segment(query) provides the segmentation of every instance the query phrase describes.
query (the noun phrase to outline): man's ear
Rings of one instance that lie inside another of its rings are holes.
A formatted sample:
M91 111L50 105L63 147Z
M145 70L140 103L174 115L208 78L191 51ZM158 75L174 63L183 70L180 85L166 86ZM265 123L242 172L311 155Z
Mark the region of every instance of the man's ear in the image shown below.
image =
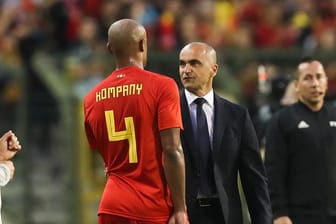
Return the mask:
M212 67L213 73L213 77L215 77L218 71L218 66L219 68L218 64L214 64Z
M144 52L145 50L145 40L143 39L142 38L139 42L139 48L140 52Z
M113 52L111 48L111 46L109 42L107 42L106 46L108 50L112 55L113 53Z

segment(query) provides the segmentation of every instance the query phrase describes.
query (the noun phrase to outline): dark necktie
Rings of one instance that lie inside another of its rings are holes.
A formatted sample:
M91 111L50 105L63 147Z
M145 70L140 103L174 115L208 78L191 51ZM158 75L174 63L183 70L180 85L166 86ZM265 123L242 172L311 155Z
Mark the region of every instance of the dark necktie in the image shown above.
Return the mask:
M196 118L197 116L196 139L197 145L199 149L200 159L199 163L200 179L200 191L202 195L209 196L214 192L214 180L212 167L211 150L207 121L205 113L201 106L207 101L203 98L197 98L194 102L197 106Z

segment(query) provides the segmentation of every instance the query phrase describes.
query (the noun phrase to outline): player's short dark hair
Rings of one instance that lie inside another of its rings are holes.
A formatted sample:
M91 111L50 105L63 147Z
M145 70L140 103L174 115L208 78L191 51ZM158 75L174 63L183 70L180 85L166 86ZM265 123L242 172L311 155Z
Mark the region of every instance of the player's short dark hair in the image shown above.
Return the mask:
M299 60L298 66L303 63L310 63L316 60L318 59L316 59L311 56L305 56L303 57ZM294 75L293 78L297 80L299 77L299 73L298 68L295 73L294 71Z

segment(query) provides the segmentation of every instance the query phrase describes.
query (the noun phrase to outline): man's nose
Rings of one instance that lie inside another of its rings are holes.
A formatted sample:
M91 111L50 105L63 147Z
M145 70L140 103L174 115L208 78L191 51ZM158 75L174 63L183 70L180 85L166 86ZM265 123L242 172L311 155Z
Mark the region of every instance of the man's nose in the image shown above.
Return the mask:
M189 63L185 64L183 71L186 73L189 73L191 71L191 67Z
M320 83L320 79L316 78L313 78L312 81L312 85L314 86L318 86Z

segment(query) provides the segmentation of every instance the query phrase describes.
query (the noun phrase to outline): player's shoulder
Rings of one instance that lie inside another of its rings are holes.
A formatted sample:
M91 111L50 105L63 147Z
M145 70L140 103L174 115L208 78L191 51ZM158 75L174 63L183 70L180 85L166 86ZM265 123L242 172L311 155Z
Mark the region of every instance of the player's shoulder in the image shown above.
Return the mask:
M146 69L146 77L144 77L147 81L148 84L151 84L149 85L156 88L154 89L169 89L174 87L178 85L177 84L173 78L163 74L150 71L147 71Z
M147 73L148 77L149 78L153 80L163 81L167 80L165 81L173 81L173 78L172 78L167 75L165 75L161 73L145 70L143 70Z
M89 102L93 100L95 100L96 94L97 91L102 88L105 84L107 79L109 79L110 76L108 76L105 78L90 89L84 97L84 102Z

